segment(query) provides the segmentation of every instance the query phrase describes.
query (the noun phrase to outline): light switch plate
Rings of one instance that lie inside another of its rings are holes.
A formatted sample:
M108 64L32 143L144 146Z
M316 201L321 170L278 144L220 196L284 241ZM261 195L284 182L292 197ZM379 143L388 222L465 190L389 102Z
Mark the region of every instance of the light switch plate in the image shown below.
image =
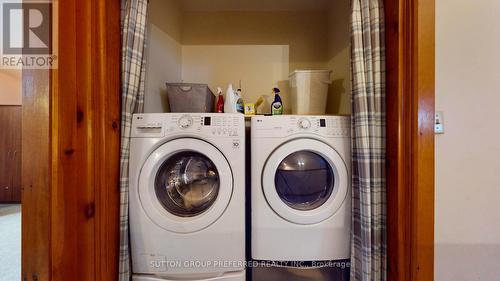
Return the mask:
M435 134L443 134L444 132L444 124L443 113L442 111L439 111L435 112Z

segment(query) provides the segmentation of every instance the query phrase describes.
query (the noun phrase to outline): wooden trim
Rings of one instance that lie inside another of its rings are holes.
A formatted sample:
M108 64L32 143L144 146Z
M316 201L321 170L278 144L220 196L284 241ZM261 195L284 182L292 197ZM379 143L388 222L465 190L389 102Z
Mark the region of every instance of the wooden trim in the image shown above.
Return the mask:
M22 140L22 210L22 255L21 260L22 280L50 280L51 256L50 245L50 200L51 196L50 185L50 134L49 79L49 72L44 70L23 70Z
M386 0L387 91L387 154L388 224L388 280L433 280L434 266L434 118L434 0Z
M96 247L98 251L99 260L96 273L100 280L118 280L120 227L119 223L120 197L119 190L120 164L120 130L121 108L121 74L120 70L121 60L121 50L120 1L97 1L96 16L96 28L101 31L97 33L97 58L96 62L99 66L96 73L96 92L98 92L97 112L102 116L95 125L95 131L99 133L99 142L96 146L95 157L98 159L96 169L95 185L107 188L97 189L96 206L101 206L101 211L97 213L97 226L96 233L98 233Z
M120 1L84 1L68 0L58 2L56 13L58 32L57 36L58 68L50 71L36 70L23 73L24 86L23 147L26 151L23 155L24 188L23 197L23 280L116 280L118 275L119 230L119 211L120 79Z
M434 141L435 65L435 0L420 0L414 2L412 9L417 12L413 18L415 29L414 33L415 47L413 54L413 88L414 98L412 104L413 128L413 150L413 174L414 184L411 194L411 200L413 204L412 223L411 233L412 237L411 266L412 280L433 280L434 271Z
M405 170L402 165L405 161L404 133L402 129L403 106L402 83L403 72L402 39L403 36L401 28L400 3L398 0L386 0L385 6L386 28L386 77L387 95L386 99L387 129L387 228L388 281L404 281L408 280L406 276L409 271L409 257L404 253L407 248L407 238L405 235L409 229L405 223L408 216L405 207L408 201L405 197L406 195L401 188L405 186Z

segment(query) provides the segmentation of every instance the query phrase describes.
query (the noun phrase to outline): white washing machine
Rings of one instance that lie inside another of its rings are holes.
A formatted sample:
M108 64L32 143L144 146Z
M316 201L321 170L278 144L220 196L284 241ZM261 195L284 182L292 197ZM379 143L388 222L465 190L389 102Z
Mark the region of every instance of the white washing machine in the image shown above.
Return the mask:
M130 177L129 206L133 281L195 280L212 280L241 281L245 280L245 129L243 114L201 114L161 113L163 114L137 114L133 115L130 150Z
M256 260L285 261L320 261L350 259L351 198L350 187L350 118L341 116L284 116L265 116L253 117L251 123L251 160L252 166L251 175L252 258Z

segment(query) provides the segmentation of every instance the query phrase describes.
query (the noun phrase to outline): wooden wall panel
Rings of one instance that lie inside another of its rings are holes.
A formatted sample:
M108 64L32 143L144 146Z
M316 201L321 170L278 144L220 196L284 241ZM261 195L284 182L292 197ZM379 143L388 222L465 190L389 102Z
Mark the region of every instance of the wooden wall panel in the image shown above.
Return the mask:
M22 110L21 106L4 105L0 105L0 203L20 203L20 192L21 186L20 182L21 178L20 172L21 160L21 132Z
M22 155L22 107L18 106L14 111L13 118L14 122L12 124L16 128L13 135L12 142L13 153L12 156L12 161L13 165L12 170L12 201L16 203L21 203L21 195L22 183L21 185L22 177L21 171Z
M119 152L120 82L120 40L119 1L79 1L70 0L59 2L59 69L53 71L53 117L52 121L53 133L53 180L52 215L53 241L65 241L53 245L53 280L67 280L68 276L74 276L72 280L113 280L117 277L118 243L118 217L119 199L118 186ZM78 257L79 262L74 262L74 257Z
M61 241L52 245L53 256L52 273L52 280L64 280L64 277L74 275L75 280L93 280L95 273L93 259L95 249L93 245L94 238L94 216L89 208L94 204L94 188L91 183L92 173L92 133L91 122L92 114L91 101L92 97L91 84L92 75L90 66L93 62L91 37L93 33L90 24L93 17L89 7L92 1L81 1L79 5L76 1L60 1L59 6L58 47L58 69L52 71L53 78L52 93L52 154L53 160L52 169L52 241ZM69 262L77 257L78 262Z
M30 188L22 194L27 201L23 209L23 279L32 280L117 280L118 267L119 219L119 166L120 74L120 0L100 1L66 0L57 2L57 50L58 68L48 71L36 71L36 75L26 72L23 76L26 85L24 93L27 109L23 118L28 134L24 140L23 147L31 147L23 160L23 172L28 173L37 172L23 182L23 186L33 186L36 182L40 188ZM35 154L35 150L42 150L32 163L28 158L30 153ZM41 139L27 139L35 134L39 134Z

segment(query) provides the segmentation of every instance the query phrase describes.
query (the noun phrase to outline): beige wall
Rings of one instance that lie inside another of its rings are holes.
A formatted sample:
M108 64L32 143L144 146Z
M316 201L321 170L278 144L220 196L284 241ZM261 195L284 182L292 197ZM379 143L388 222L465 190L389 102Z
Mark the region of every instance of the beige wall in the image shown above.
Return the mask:
M173 39L180 43L181 39L181 33L182 15L181 6L179 1L173 0L150 0L148 11L148 19L150 23L155 25L161 30L167 34Z
M182 45L160 29L155 25L151 25L149 31L150 40L147 49L147 65L145 102L144 106L145 112L167 112L169 108L168 103L165 82L178 82L182 81Z
M243 83L244 99L249 102L254 102L260 95L269 93L272 87L277 86L282 90L286 112L290 110L288 99L288 74L295 69L332 69L333 73L329 96L327 113L336 114L348 114L350 110L349 85L349 38L348 34L349 12L348 0L340 0L335 2L329 11L322 10L307 9L300 11L182 11L182 2L171 0L151 0L150 35L148 69L146 88L145 108L147 112L162 112L167 108L165 95L164 82L182 79L185 82L204 82L209 84L213 90L220 85L225 89L228 83L237 83L241 79ZM286 46L288 57L271 49L275 47L282 51ZM234 59L232 64L225 55L231 55ZM267 101L271 102L272 96L269 96ZM271 46L265 51L264 46ZM226 53L223 49L231 51ZM208 69L207 73L201 72Z
M295 12L291 11L275 12L232 12L188 12L184 14L182 28L182 44L187 45L289 45L289 52L290 71L302 68L325 68L327 60L327 12Z
M182 67L182 46L180 42L181 32L181 19L182 15L177 1L171 0L150 0L148 24L147 60L146 81L144 108L145 112L167 112L169 107L166 95L166 82L180 82L182 79L181 75Z
M328 98L327 113L336 114L350 114L351 110L351 97L350 46L350 36L349 32L350 12L350 0L336 0L330 5L328 16L328 68L332 70L332 83L329 89Z
M286 114L290 112L291 106L289 99L288 74L295 69L324 69L328 67L327 60L328 42L327 38L328 22L328 14L323 11L231 11L227 12L186 12L183 17L182 32L182 37L183 50L190 49L189 46L206 45L214 46L209 56L207 52L200 53L205 57L212 59L198 61L198 68L217 70L218 74L214 80L206 80L212 85L223 83L225 89L228 82L237 83L241 78L245 102L255 102L259 96L266 95L266 103L261 106L262 113L269 113L273 95L270 94L272 87L278 86L282 92L281 96L283 100ZM189 70L183 71L183 77L187 82L190 77ZM231 52L218 52L229 47ZM287 46L286 53L282 52L284 46ZM189 56L183 54L183 60ZM267 50L263 45L270 45ZM196 55L191 51L190 56ZM233 49L229 46L238 46Z
M19 69L0 69L0 105L21 105L22 101L22 71ZM14 33L20 34L22 30L21 24L16 22L11 27ZM3 5L8 0L0 0L0 5ZM3 45L0 44L0 55L2 52ZM0 42L3 35L0 29ZM2 19L0 15L0 22Z
M253 0L208 0L179 0L184 10L189 11L317 11L326 9L332 0Z
M21 70L5 69L0 69L0 105L21 105L22 101L22 85Z
M208 83L214 94L219 85L225 94L228 83L232 83L237 89L240 79L243 91L243 97L246 102L255 102L261 95L266 97L267 103L262 105L259 109L258 113L270 113L270 103L272 98L271 91L273 87L278 87L284 90L282 97L286 109L290 109L287 92L283 84L287 84L289 67L289 47L285 45L199 45L193 46L185 45L182 49L182 60L183 62L182 73L183 80L198 83Z
M447 281L498 280L500 273L500 125L500 57L498 53L500 49L500 0L436 0L436 110L444 111L445 133L441 135L436 135L436 213L435 248L436 280Z

